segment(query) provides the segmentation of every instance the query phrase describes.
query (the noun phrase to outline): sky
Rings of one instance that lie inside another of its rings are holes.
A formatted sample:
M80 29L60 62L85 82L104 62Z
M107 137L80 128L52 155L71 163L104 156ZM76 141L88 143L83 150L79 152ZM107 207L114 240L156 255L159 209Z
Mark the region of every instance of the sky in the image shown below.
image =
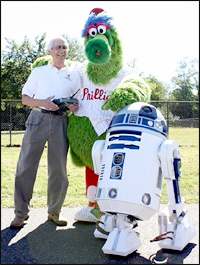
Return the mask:
M183 57L194 58L199 59L199 1L1 1L1 50L4 50L7 43L5 38L11 39L20 45L26 35L33 44L36 36L41 37L45 32L47 35L47 40L54 36L65 34L72 38L77 38L83 45L83 40L81 37L81 32L83 28L91 10L97 6L105 10L107 14L113 17L113 23L117 29L123 45L124 60L126 61L136 58L136 66L138 72L142 72L147 76L151 74L164 83L169 83L171 78L176 74L176 69Z

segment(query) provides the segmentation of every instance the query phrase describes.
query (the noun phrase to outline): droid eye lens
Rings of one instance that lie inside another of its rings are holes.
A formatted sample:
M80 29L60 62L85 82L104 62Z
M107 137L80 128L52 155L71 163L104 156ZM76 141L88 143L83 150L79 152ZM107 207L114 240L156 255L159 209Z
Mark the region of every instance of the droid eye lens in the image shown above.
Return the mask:
M152 113L152 109L148 106L144 106L142 109L144 112L149 114Z

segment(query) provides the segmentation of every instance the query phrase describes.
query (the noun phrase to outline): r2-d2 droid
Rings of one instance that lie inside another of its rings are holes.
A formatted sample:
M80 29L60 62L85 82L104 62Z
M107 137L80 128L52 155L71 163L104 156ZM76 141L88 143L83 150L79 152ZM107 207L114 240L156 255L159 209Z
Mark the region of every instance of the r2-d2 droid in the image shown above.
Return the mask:
M168 207L162 212L158 213L158 218L159 236L153 240L160 240L159 246L165 249L182 250L196 234L195 229L187 219L183 199L180 192L181 162L178 143L174 140L167 140L167 135L168 131L166 122L160 111L148 103L138 102L126 106L117 112L113 118L107 131L106 139L96 141L93 146L92 153L94 168L94 172L99 175L96 199L102 213L104 213L97 225L93 235L97 238L104 238L106 241L102 249L105 254L110 254L126 256L139 248L141 243L137 233L133 230L137 225L138 221L149 220L155 213L159 212L162 188L162 183L163 177L166 181L168 198Z

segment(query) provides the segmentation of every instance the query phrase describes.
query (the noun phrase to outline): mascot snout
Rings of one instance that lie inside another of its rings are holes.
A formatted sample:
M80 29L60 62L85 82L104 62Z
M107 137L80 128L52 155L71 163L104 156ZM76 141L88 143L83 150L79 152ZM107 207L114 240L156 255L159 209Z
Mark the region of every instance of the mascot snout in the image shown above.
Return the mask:
M101 35L100 37L97 37L93 39L88 42L85 48L85 52L87 57L90 62L99 65L103 65L109 62L111 54L111 50L110 46L106 37Z

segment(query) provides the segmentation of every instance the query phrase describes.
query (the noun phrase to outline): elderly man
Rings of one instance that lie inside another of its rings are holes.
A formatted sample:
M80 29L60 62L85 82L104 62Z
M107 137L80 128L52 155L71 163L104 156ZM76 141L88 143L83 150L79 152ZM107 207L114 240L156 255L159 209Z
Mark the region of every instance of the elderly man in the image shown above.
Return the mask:
M34 185L39 164L46 142L48 143L48 192L47 196L48 212L48 220L53 221L56 225L63 226L67 225L67 221L61 216L60 212L66 196L68 186L68 182L66 166L68 147L67 134L67 117L66 112L60 113L58 105L53 102L53 99L69 97L75 93L81 86L80 75L75 71L69 71L65 61L69 47L67 40L62 37L56 37L51 40L47 47L48 52L52 59L48 64L40 67L36 67L31 73L22 90L22 103L33 108L26 122L26 129L16 170L14 199L15 207L15 217L9 227L14 229L23 227L25 220L29 218L30 205L30 201L32 197ZM76 111L78 107L73 105L68 107L72 112ZM77 93L76 98L80 97Z

